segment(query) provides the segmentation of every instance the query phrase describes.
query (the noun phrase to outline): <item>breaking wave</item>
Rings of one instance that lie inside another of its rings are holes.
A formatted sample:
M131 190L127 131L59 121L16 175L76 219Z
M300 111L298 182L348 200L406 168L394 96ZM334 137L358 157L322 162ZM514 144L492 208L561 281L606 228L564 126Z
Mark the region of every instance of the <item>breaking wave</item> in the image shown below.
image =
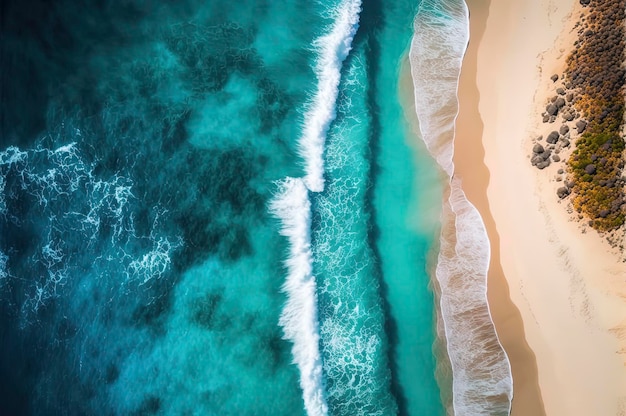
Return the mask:
M318 80L317 89L313 97L304 119L303 133L299 143L300 156L304 159L306 175L304 181L310 191L321 192L324 188L324 148L327 132L336 115L336 103L343 62L351 50L353 38L358 28L361 5L361 0L344 0L339 7L330 11L335 20L329 32L314 41L314 45L318 52L315 69Z
M281 234L289 239L290 251L285 262L287 277L282 290L287 293L288 298L281 315L279 322L284 331L284 338L293 342L292 352L294 361L300 372L300 384L303 391L304 402L308 415L327 415L328 409L324 395L321 359L319 349L319 326L317 312L316 284L312 269L312 258L310 237L311 221L311 206L308 195L308 191L302 180L297 178L288 178L279 183L279 192L270 204L270 211L281 220Z
M310 415L326 415L328 411L324 387L322 361L319 348L320 333L318 316L317 289L312 271L313 267L313 258L311 250L311 204L308 192L322 192L324 188L324 156L326 136L336 115L336 106L342 66L352 47L352 41L359 26L360 0L345 0L329 11L334 21L328 33L315 40L314 45L318 53L316 60L317 89L304 116L304 123L302 135L298 142L299 154L304 159L305 177L301 179L288 178L279 184L279 192L270 205L270 211L282 221L281 233L289 239L290 249L286 262L288 275L283 288L289 298L283 310L280 321L286 338L293 342L293 358L300 371L300 379L306 411Z

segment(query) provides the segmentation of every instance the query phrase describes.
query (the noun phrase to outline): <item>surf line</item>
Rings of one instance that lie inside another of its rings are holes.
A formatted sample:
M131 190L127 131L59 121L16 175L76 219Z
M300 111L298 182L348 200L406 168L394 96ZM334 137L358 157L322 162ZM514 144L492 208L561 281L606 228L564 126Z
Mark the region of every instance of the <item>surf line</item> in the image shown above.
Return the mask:
M422 0L415 18L413 38L410 53L411 68L415 94L415 104L422 138L431 154L448 176L448 197L444 199L439 253L435 275L440 287L439 303L449 361L452 371L452 411L455 416L510 414L513 385L510 362L499 340L490 312L486 294L490 247L484 223L478 211L467 199L462 189L460 180L454 177L453 156L456 118L458 114L458 86L462 61L469 39L469 13L465 0Z
M284 338L293 343L292 350L293 362L298 366L305 410L309 416L327 416L328 410L323 375L323 367L319 345L320 337L316 281L313 271L313 259L311 247L311 206L309 192L322 192L324 188L324 151L327 133L336 116L336 104L343 63L351 49L354 36L358 30L361 0L343 0L341 4L330 12L334 20L327 33L314 41L313 45L317 53L315 68L317 88L304 115L302 134L298 142L298 152L304 162L305 178L286 178L277 183L278 191L270 203L269 210L281 223L280 233L289 240L289 252L284 262L287 270L286 280L282 287L283 292L287 294L287 299L278 323L283 328Z

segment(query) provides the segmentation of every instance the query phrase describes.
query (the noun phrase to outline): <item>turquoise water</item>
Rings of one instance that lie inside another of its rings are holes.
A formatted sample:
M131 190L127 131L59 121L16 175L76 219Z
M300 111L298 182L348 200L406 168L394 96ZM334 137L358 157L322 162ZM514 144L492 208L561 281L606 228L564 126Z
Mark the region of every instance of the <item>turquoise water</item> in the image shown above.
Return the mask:
M68 414L329 415L435 415L444 413L434 373L434 301L426 271L438 228L431 219L440 204L434 162L407 144L409 128L398 99L399 70L411 40L418 1L231 2L184 0L175 2L39 1L3 2L0 167L0 414Z

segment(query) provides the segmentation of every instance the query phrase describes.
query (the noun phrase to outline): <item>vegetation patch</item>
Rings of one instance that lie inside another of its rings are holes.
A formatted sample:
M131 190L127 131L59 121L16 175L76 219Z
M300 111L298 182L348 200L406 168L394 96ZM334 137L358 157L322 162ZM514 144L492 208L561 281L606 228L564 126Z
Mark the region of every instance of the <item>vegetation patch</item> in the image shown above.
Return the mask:
M625 221L624 179L622 175L624 164L624 83L625 79L624 62L624 28L626 8L626 0L595 1L586 2L589 13L581 18L582 27L578 30L579 38L574 44L575 48L568 57L565 73L566 88L575 92L574 107L587 121L584 131L575 142L576 147L567 162L575 210L589 217L591 226L600 231L606 231L622 226Z

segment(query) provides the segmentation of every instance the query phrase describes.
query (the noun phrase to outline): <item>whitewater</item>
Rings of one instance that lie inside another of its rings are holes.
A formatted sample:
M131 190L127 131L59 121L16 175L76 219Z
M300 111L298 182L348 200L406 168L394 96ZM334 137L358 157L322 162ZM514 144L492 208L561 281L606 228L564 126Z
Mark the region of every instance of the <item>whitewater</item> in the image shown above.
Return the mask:
M512 397L512 376L508 358L498 339L490 313L487 298L487 273L490 255L489 242L483 221L475 207L465 197L459 179L454 177L454 133L458 107L457 91L462 61L469 39L469 15L465 1L449 0L442 2L423 0L414 21L414 34L410 51L411 72L414 84L416 112L419 120L422 139L449 179L449 188L444 199L440 247L435 274L440 292L440 310L447 354L452 371L452 409L448 410L455 415L509 415Z
M347 0L330 12L335 18L329 33L317 39L314 44L318 54L315 71L317 76L317 88L304 118L303 134L298 143L299 152L304 161L306 174L305 178L287 178L278 184L279 189L276 196L270 203L270 212L282 222L281 234L289 238L290 250L286 259L287 277L283 289L288 298L281 315L279 323L284 330L284 338L293 342L292 353L294 363L298 366L305 408L309 416L319 416L328 414L323 378L323 368L319 347L320 340L315 278L313 274L313 260L311 250L311 205L308 192L322 192L324 188L324 146L327 132L336 115L336 104L343 63L351 49L353 39L358 27L361 0Z

